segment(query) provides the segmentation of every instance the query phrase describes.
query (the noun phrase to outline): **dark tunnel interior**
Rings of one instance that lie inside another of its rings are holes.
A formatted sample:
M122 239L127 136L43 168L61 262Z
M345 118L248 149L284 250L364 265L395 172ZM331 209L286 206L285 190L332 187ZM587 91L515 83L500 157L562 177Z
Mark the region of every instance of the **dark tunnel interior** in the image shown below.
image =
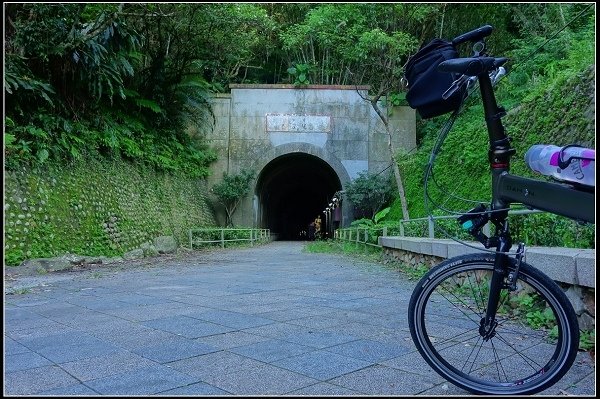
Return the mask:
M285 155L275 159L265 166L260 175L257 184L257 194L260 206L259 211L261 227L270 229L272 233L277 234L277 240L305 240L309 222L314 221L317 216L321 216L323 227L325 223L325 217L323 211L331 200L336 191L341 190L341 183L335 172L326 162L315 156L303 153L294 153Z

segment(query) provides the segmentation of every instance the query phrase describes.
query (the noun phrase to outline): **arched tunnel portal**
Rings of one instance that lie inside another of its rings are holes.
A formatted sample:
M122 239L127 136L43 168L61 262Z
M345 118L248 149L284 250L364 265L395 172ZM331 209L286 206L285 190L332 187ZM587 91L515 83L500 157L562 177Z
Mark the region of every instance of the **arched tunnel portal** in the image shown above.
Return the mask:
M277 157L267 164L261 171L257 181L256 190L259 205L258 212L258 219L261 227L270 229L280 240L296 240L305 239L309 223L319 216L322 220L322 229L325 229L326 216L322 213L336 192L342 189L340 180L336 173L330 165L318 157L304 153L292 153Z

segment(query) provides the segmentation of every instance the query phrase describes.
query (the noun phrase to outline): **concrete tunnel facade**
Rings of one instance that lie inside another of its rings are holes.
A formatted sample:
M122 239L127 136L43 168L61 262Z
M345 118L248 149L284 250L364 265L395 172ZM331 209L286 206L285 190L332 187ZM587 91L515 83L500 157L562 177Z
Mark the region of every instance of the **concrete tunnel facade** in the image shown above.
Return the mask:
M381 121L367 100L368 86L309 86L298 88L291 85L230 85L231 93L218 95L213 100L213 110L215 117L214 129L206 136L209 145L216 149L220 159L211 167L211 175L207 181L209 187L218 182L224 173L234 174L244 170L254 170L255 176L249 195L243 199L232 219L236 227L268 228L279 239L286 240L303 239L302 231L318 216L325 222L323 211L336 193L341 191L362 172L379 173L390 166L389 137ZM394 150L414 148L416 144L415 131L415 111L407 107L394 107L388 110L382 108L388 112L392 133L392 146ZM343 197L342 206L332 217L335 227L347 227L354 219L352 204ZM224 211L215 205L216 216L220 225L224 225Z

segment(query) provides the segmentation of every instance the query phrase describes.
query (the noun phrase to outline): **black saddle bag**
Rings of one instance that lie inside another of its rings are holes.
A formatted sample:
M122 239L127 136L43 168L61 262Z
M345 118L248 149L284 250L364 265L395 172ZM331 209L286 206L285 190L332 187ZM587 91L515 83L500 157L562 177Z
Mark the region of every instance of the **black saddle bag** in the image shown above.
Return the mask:
M443 94L459 76L458 74L437 72L437 66L443 61L460 57L458 52L451 42L441 39L434 39L422 47L407 63L405 74L409 89L406 96L406 100L411 108L416 109L420 116L424 119L430 118L452 112L458 108L463 100L466 89L465 85L446 99L441 98Z

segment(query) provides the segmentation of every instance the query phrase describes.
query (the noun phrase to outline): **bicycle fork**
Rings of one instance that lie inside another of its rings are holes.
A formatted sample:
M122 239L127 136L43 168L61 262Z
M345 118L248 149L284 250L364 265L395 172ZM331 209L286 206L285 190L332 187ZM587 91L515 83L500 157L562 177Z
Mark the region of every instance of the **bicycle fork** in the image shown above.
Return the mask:
M497 325L496 315L501 295L501 290L506 289L512 291L516 289L516 283L518 276L519 268L524 252L524 243L519 243L517 251L517 264L515 270L509 271L510 262L507 254L511 246L511 238L504 234L498 237L498 242L497 251L494 263L494 267L490 284L490 288L485 316L480 322L479 332L485 342L494 337Z
M485 317L481 319L479 331L485 342L495 336L495 331L498 324L496 317L497 308L500 300L501 291L504 285L504 280L506 273L508 262L508 256L504 253L497 253L495 258L494 267L492 275ZM502 252L507 252L507 250L502 250L506 246L502 239L497 249Z
M524 252L524 244L520 242L517 252L517 264L515 270L510 270L510 263L508 253L512 245L512 240L508 226L508 221L504 213L495 218L491 218L485 205L481 204L458 218L458 223L487 248L496 247L496 252L489 293L487 306L485 315L480 322L479 332L484 341L487 341L493 337L497 326L496 315L501 296L502 289L507 289L513 292L516 288L516 282L518 277L519 269ZM491 219L496 228L496 235L489 237L482 233L482 227Z

